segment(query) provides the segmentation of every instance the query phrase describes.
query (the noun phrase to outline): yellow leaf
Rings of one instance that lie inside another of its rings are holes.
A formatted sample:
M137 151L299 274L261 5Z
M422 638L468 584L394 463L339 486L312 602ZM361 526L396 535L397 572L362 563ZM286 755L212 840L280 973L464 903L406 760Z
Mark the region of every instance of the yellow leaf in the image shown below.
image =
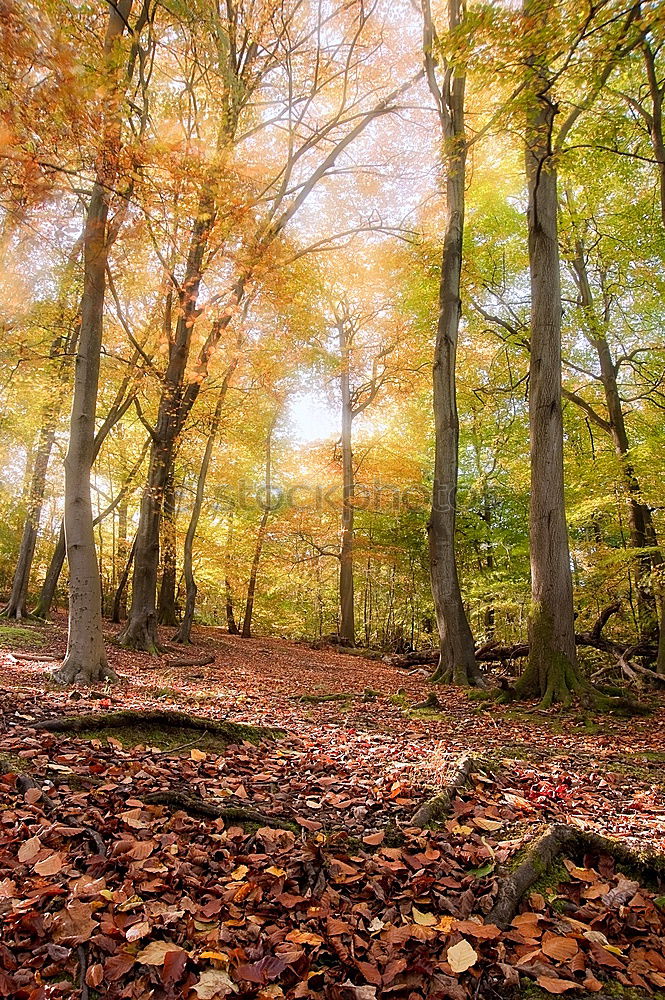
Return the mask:
M231 878L236 881L240 881L246 876L249 871L248 866L244 865L239 865L231 874Z
M475 964L478 958L478 954L466 939L462 939L459 943L448 949L446 959L452 971L457 974L464 972Z
M212 950L208 950L201 953L200 958L215 961L221 962L227 966L229 962L229 957L224 953L217 951Z
M287 872L283 869L275 866L272 866L266 869L266 873L271 874L277 877L285 876Z
M437 924L437 917L433 914L420 911L414 905L412 908L412 913L415 923L424 926L433 926Z
M207 759L207 753L196 748L192 748L190 751L190 756L192 760L198 762Z

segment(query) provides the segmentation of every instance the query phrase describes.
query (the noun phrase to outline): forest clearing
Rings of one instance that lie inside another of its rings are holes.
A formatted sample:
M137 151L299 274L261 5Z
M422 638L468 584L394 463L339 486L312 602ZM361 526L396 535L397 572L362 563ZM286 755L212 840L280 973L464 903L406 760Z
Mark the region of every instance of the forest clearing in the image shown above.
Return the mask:
M642 0L0 0L0 998L318 1000L541 1000L550 995L665 1000L665 421L665 2Z

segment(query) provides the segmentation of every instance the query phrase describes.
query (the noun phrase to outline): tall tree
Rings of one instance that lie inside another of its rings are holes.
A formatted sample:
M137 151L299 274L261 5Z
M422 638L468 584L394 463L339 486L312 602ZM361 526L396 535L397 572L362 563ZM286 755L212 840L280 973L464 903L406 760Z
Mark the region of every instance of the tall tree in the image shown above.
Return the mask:
M132 0L119 0L118 4L110 9L102 56L105 80L102 141L97 160L95 179L87 211L84 230L84 272L80 330L70 428L70 438L65 464L65 537L69 571L69 623L67 651L62 666L54 675L60 683L91 683L115 675L107 663L102 631L101 595L90 492L90 474L94 456L95 418L99 378L103 318L109 245L109 208L118 175L121 146L122 74L120 67L120 42L131 14Z
M461 310L461 276L464 226L467 143L465 125L465 70L460 62L444 63L442 81L438 79L437 68L441 58L441 45L433 22L429 0L423 0L423 48L428 85L436 101L443 142L443 168L445 176L446 209L439 291L439 305L433 367L433 404L435 435L435 457L432 505L428 525L431 583L439 634L440 658L433 680L470 686L482 683L475 657L473 638L462 599L456 555L456 533L459 432L456 386L456 366ZM464 19L463 0L448 0L448 32L458 31Z

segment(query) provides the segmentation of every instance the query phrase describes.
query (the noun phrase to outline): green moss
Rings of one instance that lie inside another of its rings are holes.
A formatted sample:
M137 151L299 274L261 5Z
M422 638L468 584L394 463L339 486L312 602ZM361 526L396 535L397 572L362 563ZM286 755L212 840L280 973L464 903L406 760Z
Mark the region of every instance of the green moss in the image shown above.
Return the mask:
M665 992L659 991L651 993L631 987L627 987L615 981L604 980L603 985L602 995L620 1000L665 1000ZM531 980L525 977L521 977L519 990L514 991L513 1000L551 1000L552 994L544 990ZM580 1000L595 1000L600 994L585 991L581 983L578 992L572 992L565 994ZM510 998L510 994L506 994L507 1000Z
M331 702L339 702L346 703L350 701L353 695L348 693L329 693L327 694L308 694L295 696L293 700L303 703L312 704L317 704Z
M30 761L20 757L20 755L4 752L0 753L0 774L14 773L19 774L27 773L30 769Z
M473 688L467 690L466 693L467 699L471 701L494 701L496 698L496 693L494 689Z
M37 648L41 648L45 645L46 639L41 633L32 627L17 626L5 624L0 624L0 645Z
M140 745L155 746L168 750L193 747L213 752L221 752L226 746L244 741L257 744L266 739L277 739L284 735L284 730L203 718L172 710L139 712L131 710L106 713L98 712L50 720L42 724L44 728L57 732L67 733L84 740L98 739L108 741L112 736L125 746L134 747Z
M393 694L388 697L388 701L392 704L396 706L401 708L408 709L410 704L408 697L404 694Z
M257 744L262 740L260 727L248 727L252 732L244 733L239 740L235 734L226 734L211 732L203 732L185 727L177 729L162 728L155 725L131 725L118 728L99 728L83 730L74 734L78 739L89 740L97 739L108 745L109 738L117 740L127 748L134 748L138 746L155 747L164 750L176 751L180 748L189 750L194 747L203 751L220 754L228 745L244 740Z

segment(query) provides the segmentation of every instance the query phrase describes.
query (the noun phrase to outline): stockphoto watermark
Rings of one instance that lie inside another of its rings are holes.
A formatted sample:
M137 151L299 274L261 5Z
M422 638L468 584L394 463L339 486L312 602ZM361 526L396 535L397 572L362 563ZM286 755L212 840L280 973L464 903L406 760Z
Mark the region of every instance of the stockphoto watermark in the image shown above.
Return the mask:
M347 501L357 511L370 511L396 515L412 512L421 513L430 509L434 499L435 508L444 511L453 509L454 488L441 485L432 494L432 488L424 484L398 485L377 479L371 482L361 481L354 484L352 494L346 493L342 484L319 483L302 481L272 481L269 488L264 483L242 478L237 481L219 485L213 492L206 505L209 512L211 506L217 506L220 511L260 509L274 512L294 510L324 512L340 512Z

